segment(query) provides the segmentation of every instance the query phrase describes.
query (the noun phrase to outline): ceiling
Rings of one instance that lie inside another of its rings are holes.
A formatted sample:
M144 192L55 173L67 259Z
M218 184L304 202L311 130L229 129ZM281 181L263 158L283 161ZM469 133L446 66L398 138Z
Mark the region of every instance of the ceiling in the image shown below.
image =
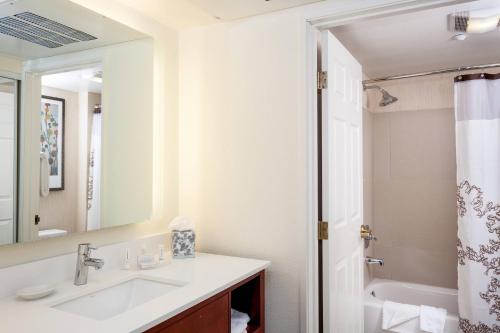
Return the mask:
M496 63L500 63L500 30L476 35L469 35L463 42L449 39L456 34L447 30L447 15L456 11L496 8L500 11L500 0L483 0L465 4L439 8L382 18L373 19L334 28L330 30L362 65L364 73L372 79L381 77L463 66Z
M204 25L218 22L215 18L188 0L143 0L139 1L135 0L117 0L115 1L135 10L158 21L158 22L171 27L180 29L196 25Z
M326 0L272 0L268 1L264 0L143 0L139 1L135 0L118 0L116 1L153 18L159 22L165 25L180 29L192 26L210 24L232 20L275 11Z
M98 39L79 41L54 48L50 48L36 44L4 34L0 33L0 53L6 54L11 56L25 60L46 57L80 51L124 42L149 37L144 34L130 28L126 26L67 0L14 0L4 1L0 0L0 18L2 21L6 19L11 19L17 14L28 12L47 18L56 22L86 33L95 37ZM0 30L5 28L3 21L0 25ZM45 29L35 28L39 31L46 31L51 29ZM19 21L14 20L17 24Z
M60 89L75 92L79 92L83 88L87 89L88 92L101 93L102 87L102 82L98 82L94 81L93 76L102 69L99 66L94 68L90 68L72 71L42 76L42 86Z
M220 20L227 21L266 13L304 5L325 0L268 0L270 1L262 0L188 0L192 3L198 6L211 15L220 19Z

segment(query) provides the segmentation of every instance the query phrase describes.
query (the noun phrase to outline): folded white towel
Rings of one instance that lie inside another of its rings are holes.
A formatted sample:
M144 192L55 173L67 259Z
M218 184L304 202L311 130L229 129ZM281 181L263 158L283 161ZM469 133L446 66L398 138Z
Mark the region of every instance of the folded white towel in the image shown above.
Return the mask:
M231 309L231 321L238 321L243 322L247 324L250 320L250 318L248 314L241 312L238 311L234 309Z
M247 326L250 320L250 318L248 314L237 311L238 310L231 309L231 333L245 333L247 328Z
M245 333L247 330L247 324L246 324L242 322L231 322L231 333Z
M411 333L419 331L419 327L418 318L420 314L420 307L415 305L403 304L389 301L385 301L383 304L382 329L387 330L391 332L406 333Z
M447 312L446 309L433 307L424 305L420 306L420 329L425 332L434 333L443 333L444 331L445 324Z

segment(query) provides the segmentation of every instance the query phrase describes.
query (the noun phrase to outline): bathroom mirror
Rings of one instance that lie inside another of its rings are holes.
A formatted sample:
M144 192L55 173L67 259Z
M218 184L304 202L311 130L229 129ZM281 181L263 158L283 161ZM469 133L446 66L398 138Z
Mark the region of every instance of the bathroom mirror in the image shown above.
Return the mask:
M144 221L150 219L152 208L153 83L153 40L149 36L80 6L69 0L22 0L0 1L0 245L43 239Z

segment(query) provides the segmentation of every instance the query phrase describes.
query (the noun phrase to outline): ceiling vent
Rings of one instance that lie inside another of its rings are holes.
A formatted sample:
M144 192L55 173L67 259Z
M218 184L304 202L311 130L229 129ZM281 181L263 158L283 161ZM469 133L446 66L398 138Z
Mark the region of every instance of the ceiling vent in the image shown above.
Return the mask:
M85 41L95 40L97 38L89 34L72 28L60 23L30 12L24 12L11 16L0 18L0 33L49 48L56 48L65 45Z
M467 23L469 19L469 13L467 12L457 12L459 13L451 14L449 16L449 30L455 32L466 32L467 28Z

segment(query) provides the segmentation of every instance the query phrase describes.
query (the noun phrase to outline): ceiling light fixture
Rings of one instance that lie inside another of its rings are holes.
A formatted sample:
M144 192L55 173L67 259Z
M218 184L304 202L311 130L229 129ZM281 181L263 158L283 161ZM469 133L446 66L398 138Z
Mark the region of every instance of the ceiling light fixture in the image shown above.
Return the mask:
M17 1L19 0L0 0L0 6L6 5L10 4L8 5L12 5Z
M90 73L86 73L82 75L82 77L84 80L93 81L91 82L101 83L103 82L102 77L102 71L96 71L98 72Z
M500 14L495 11L489 10L487 13L483 12L459 12L452 14L448 15L449 30L453 32L473 34L479 34L489 32L498 29L500 22Z
M475 17L470 17L467 23L466 33L484 33L495 30L498 28L499 21L500 17L497 15L489 17L481 17L473 18Z

